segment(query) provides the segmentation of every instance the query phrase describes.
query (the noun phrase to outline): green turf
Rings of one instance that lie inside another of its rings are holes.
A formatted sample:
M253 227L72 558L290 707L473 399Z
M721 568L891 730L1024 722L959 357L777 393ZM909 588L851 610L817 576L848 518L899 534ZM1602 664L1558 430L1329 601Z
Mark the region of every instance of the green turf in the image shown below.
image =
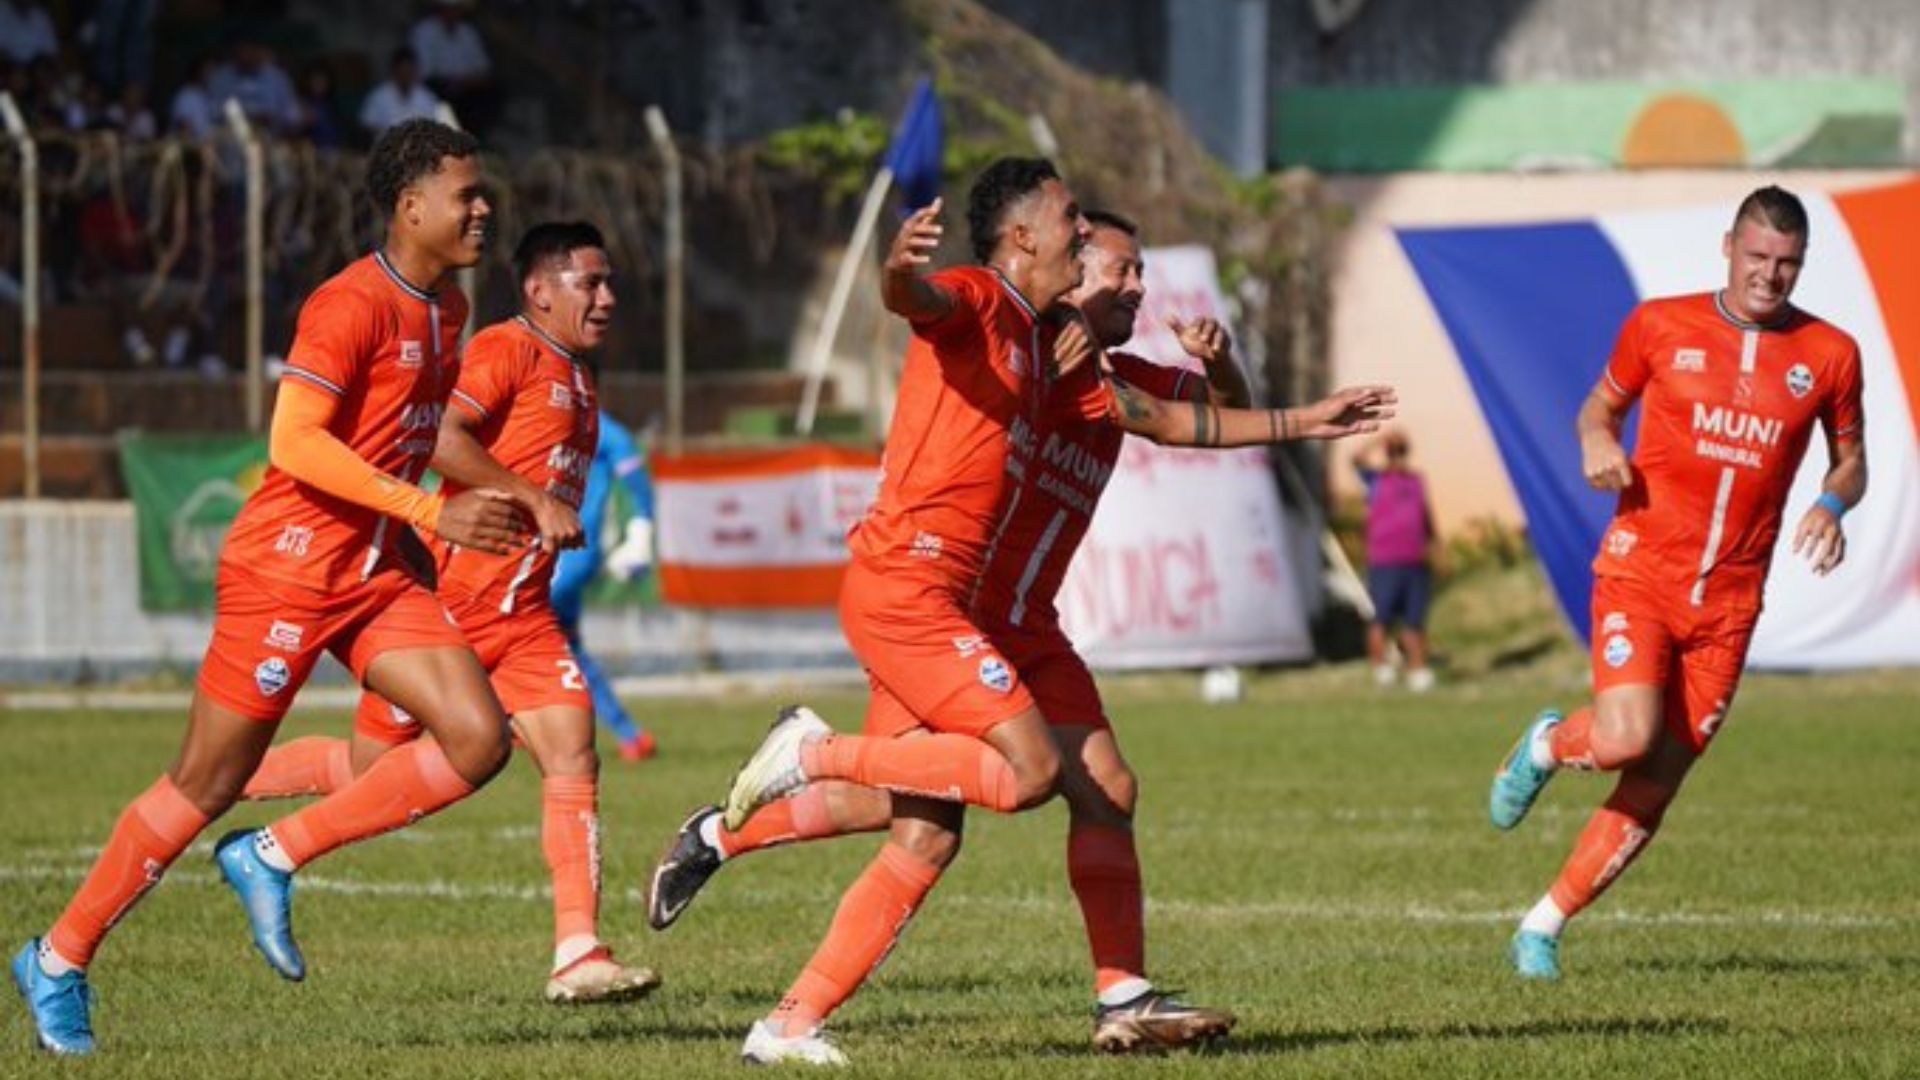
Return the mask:
M1563 985L1521 986L1503 968L1503 947L1518 911L1545 887L1604 781L1563 776L1517 834L1498 836L1485 823L1486 781L1497 758L1537 705L1578 696L1563 665L1490 675L1419 698L1373 691L1357 666L1259 675L1242 705L1200 706L1189 679L1126 680L1110 686L1113 711L1142 782L1141 846L1147 871L1151 962L1161 980L1243 1016L1229 1048L1211 1055L1114 1062L1090 1054L1086 952L1063 869L1063 813L1055 807L1017 819L977 817L966 852L880 975L834 1022L859 1075L901 1076L1730 1077L1920 1076L1919 674L1749 679L1733 718L1646 858L1567 938ZM874 842L862 837L766 853L728 867L672 933L646 931L637 888L686 808L714 797L770 715L771 702L645 704L664 751L653 764L612 767L605 787L607 932L626 958L658 966L667 986L638 1006L561 1010L538 1000L550 937L534 773L520 760L485 794L420 827L337 854L308 869L294 910L312 972L304 986L282 984L250 949L236 903L214 883L204 840L110 940L94 968L101 1053L79 1070L31 1054L25 1011L6 994L0 1075L192 1076L731 1077L745 1027L775 1000L807 955ZM0 718L0 918L9 951L56 916L125 801L151 781L180 738L175 714L12 714ZM289 732L342 731L340 716L295 720ZM858 717L855 700L819 703L843 727ZM254 805L230 815L236 824L268 821L273 809Z

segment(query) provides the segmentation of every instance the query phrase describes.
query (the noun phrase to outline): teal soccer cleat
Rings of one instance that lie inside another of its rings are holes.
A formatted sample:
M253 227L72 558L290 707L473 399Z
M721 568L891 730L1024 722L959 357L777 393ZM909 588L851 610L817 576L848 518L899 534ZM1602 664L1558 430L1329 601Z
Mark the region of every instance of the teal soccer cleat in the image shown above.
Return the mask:
M1562 977L1558 959L1558 938L1538 932L1522 930L1515 934L1510 944L1510 958L1515 971L1520 977L1531 980L1554 981Z
M38 1043L45 1051L64 1056L84 1056L95 1050L90 1022L91 995L84 971L76 970L60 976L48 976L40 966L38 956L40 941L34 938L27 942L11 964L15 984L26 1003L35 1025Z
M303 979L306 971L303 957L292 935L290 921L292 874L270 867L258 856L254 842L257 830L240 830L224 835L216 846L215 858L226 881L240 899L249 921L254 943L270 966L284 978L296 982Z
M1529 725L1494 775L1489 798L1490 821L1497 829L1510 830L1522 821L1554 773L1554 769L1543 769L1533 765L1529 749L1536 739L1561 722L1563 718L1556 710L1545 710Z

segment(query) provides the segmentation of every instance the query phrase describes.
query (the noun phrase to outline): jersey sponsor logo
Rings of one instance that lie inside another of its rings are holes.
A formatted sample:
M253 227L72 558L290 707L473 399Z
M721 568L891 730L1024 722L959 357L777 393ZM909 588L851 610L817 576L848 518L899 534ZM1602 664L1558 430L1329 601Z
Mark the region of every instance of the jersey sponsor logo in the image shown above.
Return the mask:
M1631 642L1625 635L1616 633L1607 639L1603 652L1604 661L1612 668L1617 669L1622 667L1632 658L1634 650Z
M400 344L398 362L401 367L412 368L420 367L424 361L424 353L423 342L416 340L402 340Z
M1010 692L1013 680L1012 671L1000 657L990 655L981 660L978 673L980 682L989 689L1002 694Z
M254 678L257 689L264 697L273 697L283 690L289 684L291 677L290 669L285 660L279 657L269 657L258 664L254 671Z
M275 545L276 552L302 558L307 554L314 536L313 528L294 525L286 525Z
M1101 460L1100 456L1079 443L1056 432L1050 434L1040 455L1044 463L1092 490L1103 490L1111 478L1112 466Z
M1786 384L1789 391L1796 399L1804 397L1814 388L1814 377L1808 366L1803 363L1795 363L1786 374Z
M1606 634L1620 634L1629 629L1629 621L1627 615L1623 612L1608 612L1603 618L1601 633Z
M1718 405L1710 406L1695 401L1693 408L1693 429L1696 434L1733 441L1753 443L1769 448L1777 446L1784 432L1785 422L1780 419L1769 419L1741 410Z
M1616 558L1626 558L1637 543L1637 534L1629 530L1617 527L1609 532L1606 539L1606 550L1609 555Z
M1675 353L1672 363L1672 371L1699 373L1705 370L1706 353L1704 349L1694 348L1678 348Z
M304 631L303 626L276 619L271 625L263 643L269 646L288 652L298 652L301 648Z
M1733 401L1738 405L1751 405L1754 395L1754 384L1751 376L1746 374L1737 375Z
M921 530L914 536L909 552L910 556L914 558L931 560L939 558L942 552L943 543L941 537Z
M985 645L986 640L984 635L955 636L952 640L953 645L960 657L965 658L971 657Z
M572 410L574 403L574 393L571 387L563 383L555 381L549 383L549 405L554 408Z

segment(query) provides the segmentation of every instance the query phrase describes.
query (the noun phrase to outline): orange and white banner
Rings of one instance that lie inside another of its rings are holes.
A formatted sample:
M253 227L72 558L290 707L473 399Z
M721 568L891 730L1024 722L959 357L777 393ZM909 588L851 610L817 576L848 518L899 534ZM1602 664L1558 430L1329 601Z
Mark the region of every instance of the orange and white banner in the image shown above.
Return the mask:
M699 453L653 457L661 597L669 603L695 607L794 608L834 606L847 560L846 533L871 502L878 484L878 452L823 445L779 449Z

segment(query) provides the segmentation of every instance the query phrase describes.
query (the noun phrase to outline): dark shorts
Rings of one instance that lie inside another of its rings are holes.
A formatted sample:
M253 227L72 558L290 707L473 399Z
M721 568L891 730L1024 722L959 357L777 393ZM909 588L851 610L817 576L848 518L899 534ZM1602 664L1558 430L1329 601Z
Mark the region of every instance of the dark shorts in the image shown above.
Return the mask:
M1424 565L1404 565L1400 566L1376 566L1369 568L1369 592L1375 607L1375 621L1384 625L1400 624L1410 629L1421 630L1425 628L1432 589L1431 569Z

